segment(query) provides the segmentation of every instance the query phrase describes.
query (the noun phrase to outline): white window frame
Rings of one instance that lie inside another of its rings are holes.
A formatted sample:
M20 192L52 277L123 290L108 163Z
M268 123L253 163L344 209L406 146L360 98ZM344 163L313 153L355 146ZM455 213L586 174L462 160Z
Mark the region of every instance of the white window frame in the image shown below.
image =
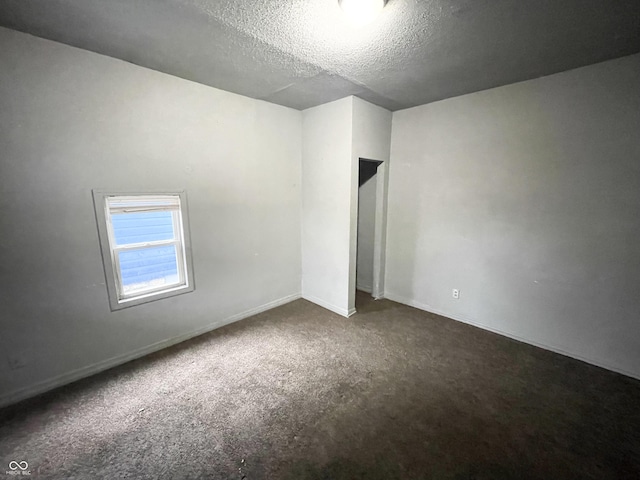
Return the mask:
M154 193L115 192L100 190L93 190L93 199L110 307L113 311L185 293L195 291L187 210L186 191ZM176 250L178 279L176 283L130 292L125 292L122 284L119 257L122 252L151 248L159 246L174 246ZM132 213L150 211L168 211L172 212L174 239L116 245L111 218L113 213Z

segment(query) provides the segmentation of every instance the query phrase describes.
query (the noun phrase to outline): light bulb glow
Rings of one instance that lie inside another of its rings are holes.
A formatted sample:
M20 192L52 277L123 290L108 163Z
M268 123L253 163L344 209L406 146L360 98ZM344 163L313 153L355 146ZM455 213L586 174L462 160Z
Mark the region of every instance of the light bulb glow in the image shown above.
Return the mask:
M349 18L350 22L357 26L362 26L372 22L381 12L385 5L385 0L340 0L340 5L345 15Z

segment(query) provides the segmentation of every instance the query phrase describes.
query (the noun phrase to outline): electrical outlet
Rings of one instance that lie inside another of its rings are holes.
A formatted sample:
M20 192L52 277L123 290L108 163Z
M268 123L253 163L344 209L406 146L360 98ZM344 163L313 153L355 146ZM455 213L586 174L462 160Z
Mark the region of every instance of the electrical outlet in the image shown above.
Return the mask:
M452 292L452 297L455 299L459 299L460 293L458 289L453 289Z

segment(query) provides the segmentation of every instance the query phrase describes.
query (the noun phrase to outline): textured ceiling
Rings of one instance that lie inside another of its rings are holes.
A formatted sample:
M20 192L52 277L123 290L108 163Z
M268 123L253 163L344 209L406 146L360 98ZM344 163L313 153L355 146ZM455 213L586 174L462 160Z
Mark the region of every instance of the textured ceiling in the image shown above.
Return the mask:
M247 96L302 109L354 94L391 111L546 75L640 51L640 0L391 0L374 23L356 30L345 21L336 0L0 0L0 25L128 61L132 63Z

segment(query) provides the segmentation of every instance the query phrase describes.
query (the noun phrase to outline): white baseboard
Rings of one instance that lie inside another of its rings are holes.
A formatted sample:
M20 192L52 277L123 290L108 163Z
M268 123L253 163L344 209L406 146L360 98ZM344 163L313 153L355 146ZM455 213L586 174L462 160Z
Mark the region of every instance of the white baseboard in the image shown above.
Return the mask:
M363 291L367 293L372 294L373 288L372 286L364 285L357 284L356 287L357 290Z
M345 317L349 317L357 312L354 308L348 310L334 305L311 295L305 294L303 292L302 297L303 298L324 308Z
M521 337L515 334L497 329L463 316L455 315L441 311L430 306L408 298L389 292L385 292L384 298L413 307L417 308L421 310L471 325L509 338L578 360L608 370L633 378L640 380L640 374L631 372L608 364L599 360L590 359L578 354L568 351L556 346L546 344Z
M16 390L0 396L0 408L43 393L53 389L93 375L114 367L185 341L224 326L301 298L301 294L297 293L273 301L231 316L202 328L185 334L155 343L126 354L117 356L43 381L27 387Z

